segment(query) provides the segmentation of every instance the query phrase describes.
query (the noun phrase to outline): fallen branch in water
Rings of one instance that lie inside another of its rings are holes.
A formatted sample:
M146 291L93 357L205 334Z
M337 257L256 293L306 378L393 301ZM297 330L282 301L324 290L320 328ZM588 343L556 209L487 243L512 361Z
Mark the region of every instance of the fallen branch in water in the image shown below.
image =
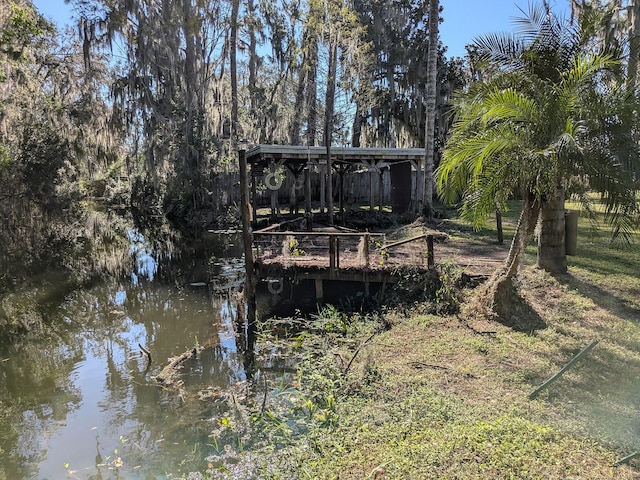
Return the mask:
M178 371L182 368L182 363L189 359L197 357L198 353L202 350L203 347L193 347L193 348L176 357L169 359L169 363L162 370L154 379L163 386L170 386L174 384L178 375Z
M138 344L138 345L141 351L141 353L145 355L147 359L148 365L147 363L147 368L151 365L152 361L152 359L150 351L148 350L143 346L139 343Z

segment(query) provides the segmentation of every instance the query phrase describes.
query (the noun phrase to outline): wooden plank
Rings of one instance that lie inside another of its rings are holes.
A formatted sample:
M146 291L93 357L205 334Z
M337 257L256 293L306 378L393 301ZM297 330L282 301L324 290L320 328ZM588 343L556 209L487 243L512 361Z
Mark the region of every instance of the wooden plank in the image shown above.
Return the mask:
M391 248L408 243L428 237L427 236L427 234L420 234L422 235L415 236L408 239L406 239L398 241L385 245L379 248L385 250Z
M279 232L261 230L254 232L254 235L267 236L288 236L301 237L305 236L320 237L329 237L333 236L340 237L351 237L372 236L384 236L384 233L366 232L365 233L361 232L356 233L348 232L325 232L315 231L311 232L303 231L277 231Z
M332 149L332 155L340 156L341 161L347 161L351 159L367 159L378 158L384 160L392 160L401 159L405 161L410 160L419 159L424 156L424 149L420 148L386 148L364 147L334 147ZM315 159L326 158L326 147L322 146L274 145L266 145L262 144L252 148L247 153L248 157L251 161L256 157L286 159L298 158L302 159L311 158Z

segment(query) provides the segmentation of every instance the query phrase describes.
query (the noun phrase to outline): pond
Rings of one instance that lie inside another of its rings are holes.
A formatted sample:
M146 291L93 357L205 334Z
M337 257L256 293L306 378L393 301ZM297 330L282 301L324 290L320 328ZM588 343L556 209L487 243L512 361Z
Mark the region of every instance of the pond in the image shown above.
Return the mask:
M0 478L58 479L62 478L105 479L109 478L154 479L175 478L186 472L203 470L217 440L210 437L212 427L223 413L223 407L217 402L194 402L185 397L191 390L205 386L211 391L241 385L252 375L249 355L245 355L242 324L238 321L239 296L217 287L236 283L242 272L240 236L233 233L211 234L205 248L158 253L138 231L129 230L129 247L134 269L120 280L105 280L67 294L47 308L45 315L56 330L46 340L30 341L23 339L10 345L0 345L0 396L3 433L0 439ZM207 346L205 353L185 367L184 384L180 390L162 389L154 379L170 357L182 354L195 345ZM143 349L150 351L151 361L142 353Z

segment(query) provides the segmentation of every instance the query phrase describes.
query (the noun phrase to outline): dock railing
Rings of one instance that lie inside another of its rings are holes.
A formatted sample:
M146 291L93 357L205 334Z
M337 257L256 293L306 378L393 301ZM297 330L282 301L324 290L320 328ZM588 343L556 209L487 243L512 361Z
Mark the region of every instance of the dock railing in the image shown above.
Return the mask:
M351 269L372 270L387 266L400 265L426 265L430 268L434 268L434 235L424 234L388 243L384 233L349 231L296 231L290 230L280 231L275 229L283 225L273 225L264 229L253 232L253 259L264 264L279 265L283 267L300 266L309 268L328 269L332 273ZM409 243L422 243L418 248L401 249L401 247Z
M385 261L380 251L385 242L385 234L368 232L323 232L277 231L263 230L254 232L253 236L254 260L266 263L280 263L284 266L297 265L304 265L310 267L329 268L331 272L351 268L368 268Z

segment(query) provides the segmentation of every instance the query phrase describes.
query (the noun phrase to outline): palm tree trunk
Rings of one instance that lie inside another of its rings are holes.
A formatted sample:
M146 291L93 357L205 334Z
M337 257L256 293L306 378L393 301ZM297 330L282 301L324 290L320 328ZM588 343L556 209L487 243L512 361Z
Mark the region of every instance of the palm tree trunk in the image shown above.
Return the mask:
M436 109L437 68L438 32L439 8L439 0L431 0L430 4L429 19L429 38L427 74L426 116L425 129L425 160L424 183L424 198L422 206L422 216L425 220L429 220L433 218L433 214L434 156L434 144Z
M540 211L540 205L535 199L534 194L528 194L526 197L505 263L495 272L482 289L478 290L477 298L482 309L506 323L510 323L511 308L514 303L514 297L518 297L514 282L525 248L533 234Z
M523 206L510 247L507 257L502 267L494 274L494 278L500 276L504 276L511 279L516 275L521 262L521 258L528 243L534 232L540 211L540 205L532 194L526 196Z
M552 197L542 203L541 208L541 225L538 243L537 266L551 273L566 273L567 269L567 263L565 245L565 193L564 188L558 187Z
M633 92L635 97L638 69L638 61L640 57L640 1L636 0L630 3L631 28L629 35L629 56L627 68L627 86L630 92Z

